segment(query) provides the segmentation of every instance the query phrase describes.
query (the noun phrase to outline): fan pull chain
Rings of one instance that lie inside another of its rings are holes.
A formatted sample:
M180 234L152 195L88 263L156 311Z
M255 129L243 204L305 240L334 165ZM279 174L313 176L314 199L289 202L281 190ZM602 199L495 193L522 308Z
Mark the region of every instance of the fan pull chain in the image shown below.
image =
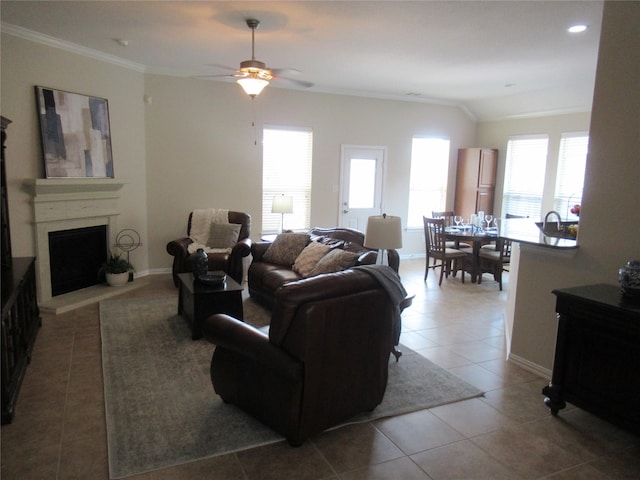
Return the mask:
M252 108L252 125L254 136L254 146L257 146L257 138L256 119L255 98L252 98L251 102Z

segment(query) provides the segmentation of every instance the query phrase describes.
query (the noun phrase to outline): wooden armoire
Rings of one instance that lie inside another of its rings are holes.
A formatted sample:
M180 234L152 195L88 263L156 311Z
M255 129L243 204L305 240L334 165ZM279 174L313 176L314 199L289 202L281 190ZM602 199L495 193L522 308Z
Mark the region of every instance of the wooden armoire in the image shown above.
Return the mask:
M493 214L498 154L498 150L490 148L460 148L458 152L458 159L454 210L457 215L461 215L468 220L471 215L483 210L486 214Z

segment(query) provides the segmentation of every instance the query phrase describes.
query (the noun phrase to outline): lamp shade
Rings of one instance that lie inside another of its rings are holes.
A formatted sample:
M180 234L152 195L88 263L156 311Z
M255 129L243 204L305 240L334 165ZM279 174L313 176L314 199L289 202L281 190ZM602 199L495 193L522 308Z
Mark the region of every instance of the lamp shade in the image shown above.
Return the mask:
M282 214L287 213L293 213L293 196L277 195L273 197L272 209L271 212L274 213L278 213Z
M365 237L364 246L368 248L379 249L394 249L402 247L402 240L401 221L400 217L383 214L379 216L370 216L368 219Z
M266 80L262 79L255 76L250 76L238 79L237 82L243 89L248 96L254 97L262 92L261 91L270 83Z

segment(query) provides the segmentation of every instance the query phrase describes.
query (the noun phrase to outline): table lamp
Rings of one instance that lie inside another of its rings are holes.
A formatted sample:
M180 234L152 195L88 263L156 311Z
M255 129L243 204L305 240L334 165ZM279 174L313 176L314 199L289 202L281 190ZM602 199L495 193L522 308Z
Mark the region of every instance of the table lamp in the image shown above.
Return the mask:
M273 198L271 213L281 213L281 227L280 232L282 233L284 230L284 213L293 213L293 197L283 195L275 195Z
M391 216L384 214L379 216L370 216L368 218L365 236L364 246L368 248L378 249L377 264L381 264L388 265L388 250L402 247L401 219L397 216Z

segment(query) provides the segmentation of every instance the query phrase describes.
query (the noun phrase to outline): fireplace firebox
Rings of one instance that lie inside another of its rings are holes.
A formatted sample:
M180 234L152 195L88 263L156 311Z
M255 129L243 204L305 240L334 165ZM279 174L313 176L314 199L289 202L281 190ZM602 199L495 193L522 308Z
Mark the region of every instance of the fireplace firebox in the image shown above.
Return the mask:
M49 232L49 254L51 277L51 294L55 296L92 286L101 283L98 274L100 268L107 258L107 225L96 226Z

